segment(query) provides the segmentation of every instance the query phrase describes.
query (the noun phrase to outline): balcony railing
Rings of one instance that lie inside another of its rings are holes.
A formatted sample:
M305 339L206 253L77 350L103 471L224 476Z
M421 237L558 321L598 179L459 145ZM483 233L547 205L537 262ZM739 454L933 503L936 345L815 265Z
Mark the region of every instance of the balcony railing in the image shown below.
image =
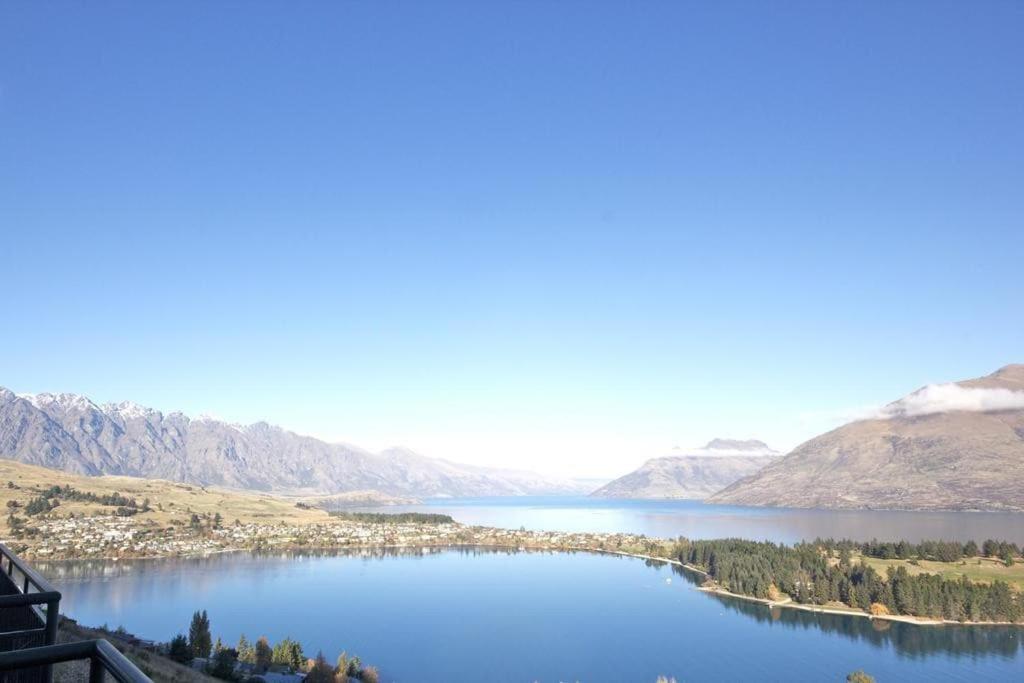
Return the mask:
M11 671L49 667L53 664L70 661L89 660L89 683L103 683L107 674L120 683L152 683L151 679L147 676L107 641L102 639L98 639L29 648L0 654L0 672L5 673Z
M0 544L0 651L6 652L41 646L52 645L56 643L59 620L59 603L62 595L49 582L23 561L5 545ZM13 675L5 675L5 679L28 682L33 681L50 681L52 677L51 665L45 663L40 666L24 669Z
M0 542L0 681L23 683L50 683L52 679L52 665L63 662L88 659L90 663L90 682L102 683L106 672L121 683L142 683L151 681L140 670L104 639L57 644L61 593L6 546Z

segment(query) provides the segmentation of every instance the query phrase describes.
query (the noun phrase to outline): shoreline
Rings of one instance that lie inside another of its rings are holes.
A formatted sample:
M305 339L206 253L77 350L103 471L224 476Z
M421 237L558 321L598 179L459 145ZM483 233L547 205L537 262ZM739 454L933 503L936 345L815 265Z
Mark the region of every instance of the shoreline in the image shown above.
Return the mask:
M517 552L536 551L569 553L580 552L609 555L660 562L677 566L713 581L706 571L675 559L624 551L578 546L552 547L478 542L474 543L403 544L371 544L313 548L309 547L280 549L274 552L289 552L299 554L317 552L331 552L341 554L351 551L408 549L412 550L474 548L502 549ZM820 614L856 617L921 626L965 626L974 627L997 626L1014 626L1024 629L1024 624L1015 622L971 621L959 621L891 614L878 616L855 608L844 609L818 605L798 603L790 599L779 601L731 592L716 584L712 586L694 586L694 589L712 595L761 604L769 608L785 608ZM43 559L42 562L59 564L79 562L129 562L143 560L180 560L202 558L220 554L243 553L259 554L258 550L242 548L224 548L215 550L170 556L162 555L131 557L102 557Z
M917 617L910 615L875 615L855 608L843 609L818 605L798 603L790 599L779 601L731 592L717 585L713 586L695 586L695 590L714 595L758 603L771 608L776 607L794 609L814 613L868 618L870 620L881 620L905 623L917 626L1012 626L1024 628L1022 623L1002 621L998 622L988 621L960 621ZM683 563L678 560L625 552L594 549L586 549L590 552L615 555L661 562L678 566L712 580L707 572L694 566Z

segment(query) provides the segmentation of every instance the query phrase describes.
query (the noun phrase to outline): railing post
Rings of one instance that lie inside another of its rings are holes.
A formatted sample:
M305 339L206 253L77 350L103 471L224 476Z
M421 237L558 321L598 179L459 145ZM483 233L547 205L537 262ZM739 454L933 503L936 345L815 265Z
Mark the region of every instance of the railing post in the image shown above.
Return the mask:
M57 643L57 636L59 621L59 600L51 600L47 602L44 645L53 645ZM44 673L44 679L45 683L52 683L53 677L53 669L52 665L46 665Z
M94 653L90 660L89 683L104 683L105 673L105 668L97 653Z
M47 602L46 619L46 637L45 644L49 645L57 643L57 634L59 622L59 600L51 600Z

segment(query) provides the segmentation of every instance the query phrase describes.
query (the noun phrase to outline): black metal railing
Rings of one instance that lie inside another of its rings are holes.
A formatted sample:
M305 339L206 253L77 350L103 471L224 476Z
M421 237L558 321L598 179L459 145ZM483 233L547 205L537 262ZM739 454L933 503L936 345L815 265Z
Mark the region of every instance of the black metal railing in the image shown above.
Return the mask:
M52 665L63 662L88 659L90 663L90 683L101 683L107 673L121 683L151 683L149 678L109 643L103 639L57 644L61 593L5 545L0 542L0 683L50 683L52 679Z
M51 584L5 545L0 543L0 652L16 651L34 647L56 644L61 594ZM14 679L20 681L50 681L52 677L51 667L46 663L33 669L20 672Z
M0 654L0 673L33 668L64 662L86 660L90 661L89 672L89 683L103 683L107 674L120 683L152 683L150 678L146 675L106 640L98 639L29 648Z

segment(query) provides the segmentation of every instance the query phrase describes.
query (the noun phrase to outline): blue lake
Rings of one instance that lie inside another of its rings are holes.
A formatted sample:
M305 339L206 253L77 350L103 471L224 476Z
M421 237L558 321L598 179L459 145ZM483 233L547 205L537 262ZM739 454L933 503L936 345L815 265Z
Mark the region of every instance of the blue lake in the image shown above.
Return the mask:
M461 523L510 528L524 527L533 530L612 532L631 532L660 537L718 538L733 537L791 543L821 537L918 541L926 539L967 540L1002 539L1024 544L1024 513L908 512L848 510L841 511L708 505L697 501L663 501L603 499L584 497L507 497L494 498L434 499L419 505L365 509L380 512L420 511L450 514Z
M781 609L708 595L695 589L694 578L673 567L612 555L449 549L408 553L374 553L321 556L258 556L230 553L197 560L51 563L40 567L65 591L64 612L84 623L120 625L143 637L161 640L186 629L193 609L208 609L214 634L233 644L244 631L251 640L264 634L273 641L288 636L301 640L310 655L321 649L331 660L343 649L380 668L383 681L452 683L558 681L653 683L660 673L684 681L840 681L852 670L864 668L881 681L1024 681L1023 629L1011 627L924 627Z
M209 611L215 635L232 645L240 636L299 639L311 655L321 649L331 660L343 649L380 668L383 681L465 683L487 681L653 683L658 675L675 676L678 681L842 681L849 672L862 667L881 681L931 681L1024 680L1024 627L925 627L781 609L708 595L694 589L693 577L636 559L586 553L497 552L478 548L429 551L290 556L231 554L188 560L54 563L39 565L65 592L64 612L86 624L121 625L144 638L164 640L186 629L193 610ZM437 500L387 511L447 512L460 522L504 527L577 531L628 531L664 537L741 537L789 542L821 536L918 540L932 538L1024 540L1024 514L845 512L710 506L695 502L620 501L555 497L545 498Z

